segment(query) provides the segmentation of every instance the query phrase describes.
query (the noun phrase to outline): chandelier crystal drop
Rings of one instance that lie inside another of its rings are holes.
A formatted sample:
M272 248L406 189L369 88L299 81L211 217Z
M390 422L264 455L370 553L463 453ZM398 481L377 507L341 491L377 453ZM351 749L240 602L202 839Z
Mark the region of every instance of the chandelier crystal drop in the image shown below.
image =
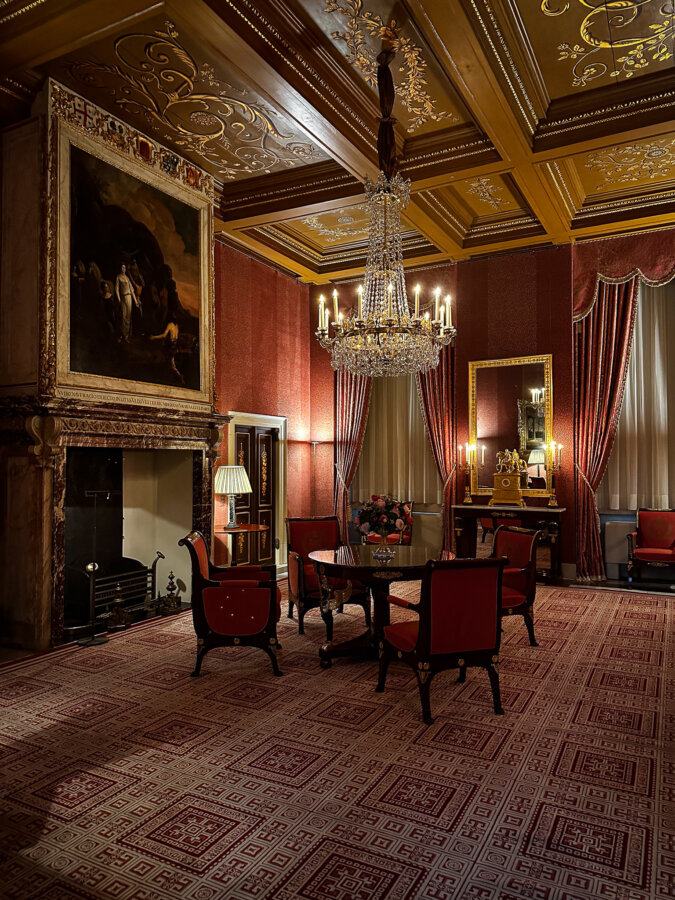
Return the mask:
M358 305L345 316L338 311L337 291L333 292L332 336L330 330L330 311L324 297L320 298L318 327L315 335L323 348L330 351L333 369L345 369L354 374L376 377L410 374L438 365L440 348L454 341L456 330L453 326L449 295L441 302L439 288L435 293L432 318L430 312L420 315L419 286L415 289L414 313L410 311L403 266L400 213L408 204L411 183L397 174L389 180L381 171L376 182L366 179L366 205L369 216L369 245L363 287L358 289Z
M366 179L366 205L369 219L367 259L363 287L359 287L357 308L340 314L337 291L333 291L333 317L324 297L320 296L318 325L316 336L321 346L330 352L332 368L356 374L375 377L411 374L438 365L440 349L454 341L455 336L449 295L441 304L440 289L436 289L432 310L420 314L419 285L415 289L414 313L410 309L404 276L400 213L407 207L410 196L410 181L397 174L396 144L392 111L395 94L390 67L396 52L390 47L382 50L378 57L377 79L382 116L378 134L379 175L376 182Z

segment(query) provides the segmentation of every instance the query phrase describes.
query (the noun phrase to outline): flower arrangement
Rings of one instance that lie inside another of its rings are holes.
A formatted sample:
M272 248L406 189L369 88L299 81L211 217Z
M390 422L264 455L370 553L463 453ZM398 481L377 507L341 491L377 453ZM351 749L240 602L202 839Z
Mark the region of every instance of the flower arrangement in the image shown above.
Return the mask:
M389 495L372 495L370 501L366 502L355 519L355 523L361 533L365 535L372 533L386 535L409 531L412 522L411 507L410 503L395 500ZM402 542L407 543L405 533L402 538Z

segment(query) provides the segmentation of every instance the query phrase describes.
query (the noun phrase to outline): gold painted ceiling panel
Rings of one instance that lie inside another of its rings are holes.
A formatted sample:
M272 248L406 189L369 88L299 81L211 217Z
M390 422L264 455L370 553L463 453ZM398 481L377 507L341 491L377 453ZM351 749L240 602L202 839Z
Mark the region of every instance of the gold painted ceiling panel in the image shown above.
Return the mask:
M673 44L675 37L675 19L671 0L512 0L521 16L550 97L555 99L598 87L606 87L672 68L674 78Z
M66 57L50 69L50 74L186 157L224 182L283 171L329 159L306 135L295 133L281 115L218 61L210 58L170 21L156 19L145 25L143 30L125 32L91 46L84 52Z
M621 144L604 148L574 157L574 164L581 183L587 195L639 189L645 193L651 190L662 190L675 185L675 133L667 136Z

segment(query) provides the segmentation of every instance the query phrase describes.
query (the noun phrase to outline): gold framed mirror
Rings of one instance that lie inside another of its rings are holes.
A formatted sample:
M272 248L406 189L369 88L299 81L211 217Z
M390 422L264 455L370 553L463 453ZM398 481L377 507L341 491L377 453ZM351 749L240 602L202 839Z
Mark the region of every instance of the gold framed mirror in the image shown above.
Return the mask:
M527 464L527 476L523 478L522 493L527 496L548 496L551 491L550 447L553 439L552 407L552 354L469 362L469 443L477 448L476 458L479 464L484 457L484 465L473 467L471 473L471 494L476 495L491 495L493 490L493 476L496 470L498 451L516 449Z

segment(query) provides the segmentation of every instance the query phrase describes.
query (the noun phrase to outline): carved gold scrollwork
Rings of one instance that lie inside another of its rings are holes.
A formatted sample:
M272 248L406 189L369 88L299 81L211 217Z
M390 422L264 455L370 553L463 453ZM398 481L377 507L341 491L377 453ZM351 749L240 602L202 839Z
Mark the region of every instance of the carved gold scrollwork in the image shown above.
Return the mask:
M587 0L578 0L579 4L589 10L579 25L579 36L586 46L564 42L558 46L560 60L573 60L573 86L585 86L590 81L606 75L611 78L630 78L654 62L661 63L673 57L672 41L675 34L675 18L672 0ZM551 0L542 0L541 10L545 16L561 16L571 7L569 3L559 6L552 5Z
M179 40L179 34L173 22L165 22L165 31L125 34L114 42L115 64L105 64L90 60L74 63L68 68L72 75L87 86L106 90L112 94L115 104L126 112L140 115L159 132L160 137L210 163L222 178L230 180L241 174L268 173L272 170L323 158L313 146L281 133L273 122L274 111L248 97L248 93L218 80L212 67L204 62L200 67Z
M422 55L422 49L409 38L401 37L399 23L393 18L387 23L378 15L363 9L363 0L325 0L325 13L339 13L346 21L346 31L332 31L333 39L344 42L349 52L348 59L361 73L366 82L373 88L377 83L377 65L376 58L381 43L385 43L403 57L403 64L398 68L405 76L395 84L395 92L411 114L409 129L413 130L429 121L439 121L446 119L457 122L457 117L446 111L436 109L437 101L430 96L426 88L425 70L429 67ZM367 42L366 37L376 39L378 50L373 50Z

